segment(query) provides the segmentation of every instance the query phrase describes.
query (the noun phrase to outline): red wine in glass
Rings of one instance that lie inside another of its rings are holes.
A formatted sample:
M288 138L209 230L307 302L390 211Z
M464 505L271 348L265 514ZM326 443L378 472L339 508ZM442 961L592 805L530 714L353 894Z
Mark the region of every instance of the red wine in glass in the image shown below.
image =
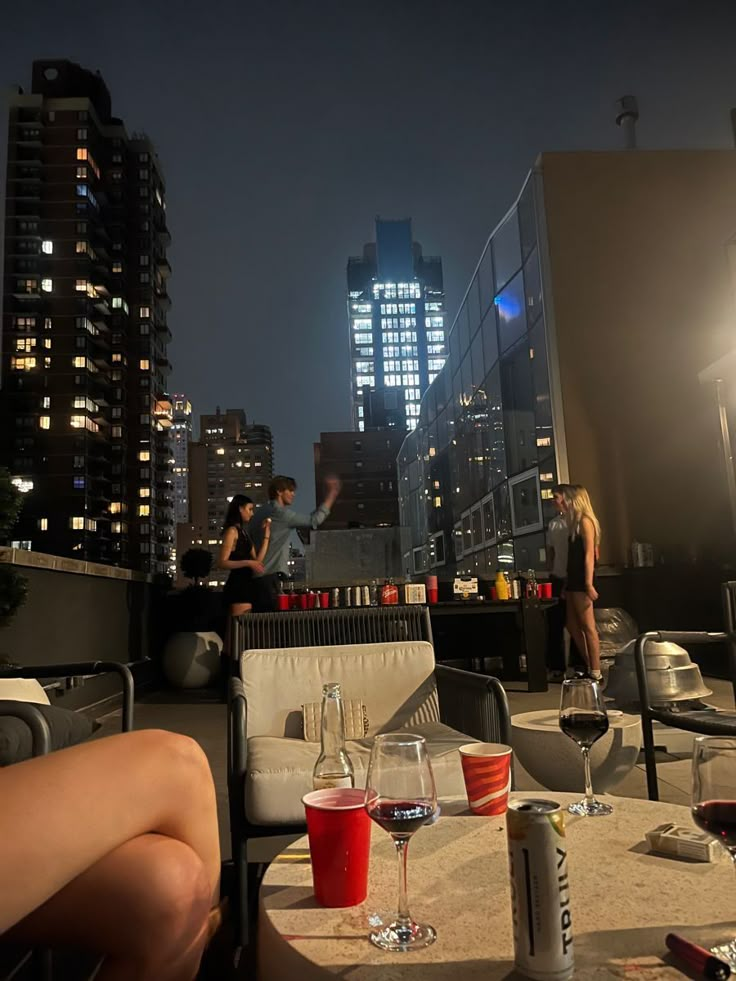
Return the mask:
M720 841L727 849L736 848L736 800L711 800L696 804L693 808L693 820L701 829Z
M589 748L608 731L609 727L608 715L604 713L579 711L563 711L560 715L559 723L561 730L580 746Z
M414 833L428 821L434 814L434 808L429 802L415 801L386 801L376 798L368 806L369 817L385 830L394 836L408 836Z

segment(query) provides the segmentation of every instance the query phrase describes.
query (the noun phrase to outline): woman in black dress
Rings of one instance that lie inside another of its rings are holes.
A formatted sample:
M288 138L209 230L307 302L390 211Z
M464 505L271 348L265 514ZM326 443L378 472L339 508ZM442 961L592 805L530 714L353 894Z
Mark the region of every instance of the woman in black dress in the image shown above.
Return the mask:
M251 499L244 495L238 494L231 499L225 519L223 530L223 537L218 558L218 568L231 570L222 594L230 616L238 616L252 610L252 581L254 572L263 573L263 560L268 550L270 539L270 519L265 520L263 526L263 539L260 550L256 553L255 547L246 530L254 511L254 505Z
M601 680L599 639L595 621L593 604L598 598L595 582L595 568L598 557L601 534L600 526L587 491L580 485L567 485L563 497L569 529L568 557L565 590L567 605L567 630L586 661L589 675L597 681Z

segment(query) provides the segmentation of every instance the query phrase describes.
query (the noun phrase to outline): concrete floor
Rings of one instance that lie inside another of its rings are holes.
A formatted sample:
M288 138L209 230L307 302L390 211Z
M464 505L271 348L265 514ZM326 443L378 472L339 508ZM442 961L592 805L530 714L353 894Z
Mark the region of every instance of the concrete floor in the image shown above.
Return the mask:
M217 692L181 692L161 691L145 695L136 702L135 728L161 728L189 735L200 743L209 759L217 789L218 811L223 859L230 856L226 771L226 708ZM690 805L690 758L660 753L658 775L661 800L669 802ZM561 685L551 684L547 693L529 693L512 683L507 688L511 714L558 707ZM640 762L615 789L616 796L647 798L644 764ZM728 682L710 678L705 682L714 692L706 701L719 707L734 709L733 689ZM521 790L543 790L517 763L516 772L517 788ZM104 723L97 736L119 731L120 712L113 712L99 720ZM270 851L280 842L276 839L265 839ZM269 854L250 856L254 860L268 860Z

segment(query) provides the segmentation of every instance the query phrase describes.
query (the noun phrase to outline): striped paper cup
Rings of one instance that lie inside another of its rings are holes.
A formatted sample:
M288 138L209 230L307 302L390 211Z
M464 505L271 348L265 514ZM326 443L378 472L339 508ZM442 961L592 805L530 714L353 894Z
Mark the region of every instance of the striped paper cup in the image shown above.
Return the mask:
M509 745L490 743L469 743L459 748L469 806L473 812L480 815L497 815L506 813L511 782L511 759L512 749Z

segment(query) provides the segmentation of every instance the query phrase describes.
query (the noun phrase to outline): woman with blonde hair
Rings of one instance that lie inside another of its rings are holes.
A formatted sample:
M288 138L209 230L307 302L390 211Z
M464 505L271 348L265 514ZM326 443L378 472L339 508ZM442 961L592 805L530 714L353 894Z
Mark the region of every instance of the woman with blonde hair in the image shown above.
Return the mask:
M586 660L589 675L596 680L601 681L600 660L600 645L594 617L593 603L599 598L595 586L595 566L598 558L601 534L599 521L596 516L587 490L582 485L566 485L563 495L569 530L567 573L565 592L567 600L567 629L576 645Z

